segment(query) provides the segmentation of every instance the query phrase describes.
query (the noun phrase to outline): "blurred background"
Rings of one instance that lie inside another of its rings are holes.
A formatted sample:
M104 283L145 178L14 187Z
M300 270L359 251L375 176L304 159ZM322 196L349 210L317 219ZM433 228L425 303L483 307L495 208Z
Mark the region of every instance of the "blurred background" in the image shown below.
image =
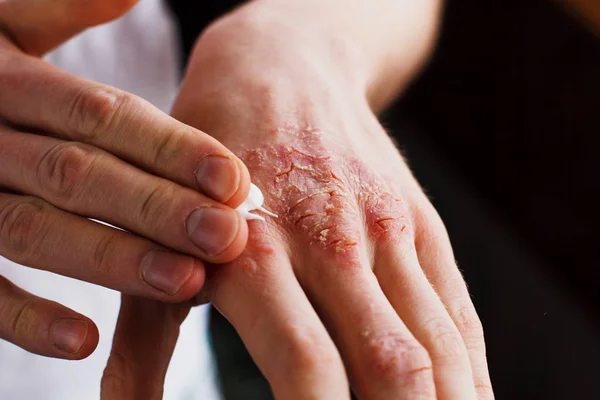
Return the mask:
M383 123L395 137L421 183L431 196L449 230L458 262L463 271L486 331L490 369L497 399L544 399L549 400L600 399L600 264L598 252L600 245L600 39L600 0L551 1L547 0L448 0L439 45L428 68L401 99L382 116ZM272 399L267 384L252 362L232 327L216 311L212 314L211 331L227 400ZM189 51L195 38L206 24L240 2L236 1L192 2L173 0L171 6L180 23L184 50Z

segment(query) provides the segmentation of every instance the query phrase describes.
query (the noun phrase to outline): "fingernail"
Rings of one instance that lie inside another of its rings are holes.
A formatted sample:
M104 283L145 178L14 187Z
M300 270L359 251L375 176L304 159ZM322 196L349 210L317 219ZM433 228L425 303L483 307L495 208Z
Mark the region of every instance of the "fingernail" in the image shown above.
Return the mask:
M144 258L142 262L142 276L145 282L156 289L171 295L175 295L188 280L193 272L194 264L188 257L184 257L170 252L159 250L151 250Z
M186 225L188 234L193 243L209 255L215 255L219 254L229 247L236 237L239 229L238 215L236 211L217 208L207 208L198 208L191 213L187 220Z
M55 345L61 350L70 354L75 354L79 352L83 345L86 339L88 331L88 323L85 321L75 319L61 318L54 322L52 328L53 337Z
M217 201L222 202L229 200L237 191L239 186L240 176L239 168L236 162L228 158L220 156L208 156L202 162L196 173L196 177L197 183L201 191L208 196Z

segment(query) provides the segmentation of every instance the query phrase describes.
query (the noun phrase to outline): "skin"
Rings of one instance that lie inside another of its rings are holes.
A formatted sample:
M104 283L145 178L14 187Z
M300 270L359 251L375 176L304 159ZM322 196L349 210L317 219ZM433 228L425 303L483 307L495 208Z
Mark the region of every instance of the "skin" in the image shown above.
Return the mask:
M439 2L379 2L347 1L341 9L338 1L271 1L254 1L217 21L199 38L172 116L210 133L238 155L248 167L253 180L265 194L265 205L280 217L249 223L249 244L241 256L229 264L207 267L207 283L197 300L210 301L234 326L279 399L350 399L349 384L360 399L494 399L487 367L483 330L453 256L447 233L440 219L374 114L405 87L429 53L436 25ZM103 384L127 381L133 369L136 382L120 391L107 389L115 398L135 398L146 382L161 379L162 363L144 369L135 354L124 354L123 347L114 353L119 365L109 363ZM177 332L176 320L168 329L149 324L144 327L155 334L155 346L174 342ZM132 316L119 320L123 332L145 323Z
M135 1L78 1L1 0L0 5L0 183L0 255L20 264L113 288L125 293L123 307L127 310L142 301L131 296L141 296L170 303L186 301L195 296L203 284L205 275L203 261L228 262L239 256L247 242L247 223L231 208L240 204L248 193L250 181L247 169L235 155L215 139L168 116L141 99L113 88L70 75L41 60L39 56L87 27L113 19L126 12ZM0 337L34 353L58 358L79 359L87 357L97 346L99 332L91 320L63 306L38 297L19 288L0 276ZM174 306L156 314L167 320L178 314ZM96 223L87 218L105 221L123 230ZM146 307L166 307L159 303L148 300Z
M8 189L0 196L3 224L0 253L22 263L109 286L127 293L175 302L189 298L201 287L204 276L197 257L207 260L207 284L195 301L211 301L233 323L279 399L349 398L348 382L361 399L493 399L487 370L482 329L454 259L443 224L374 115L394 98L418 70L432 46L439 1L347 1L342 8L338 1L255 1L214 23L198 43L172 116L198 129L194 130L162 115L138 99L61 73L35 58L83 28L121 16L134 2L114 0L83 8L83 1L37 1L26 8L24 0L0 1L0 25L6 34L1 53L0 117L8 123L0 135L1 160L11 160L1 167L0 186ZM102 382L103 399L158 399L179 328L192 303L169 304L125 294L110 357ZM242 183L216 199L235 207L247 194L248 172L231 151L242 159L265 194L267 206L280 215L278 219L239 225L234 245L218 255L197 250L186 238L186 216L197 207L227 208L201 195L193 176L203 156L214 153L237 164ZM0 336L39 354L80 359L92 351L98 338L91 321L59 305L37 298L1 281ZM140 268L148 250L168 250L164 263L188 281L173 294L160 294L141 283ZM74 352L57 351L54 322L62 318L84 322L70 325L69 332L84 331L84 346ZM138 235L97 226L79 216L101 218ZM180 219L179 230L160 232L165 214L169 221ZM119 204L113 193L130 196ZM207 131L230 150L202 134ZM110 259L115 254L127 254L127 259ZM250 241L239 258L246 239L248 228ZM111 140L117 133L124 143Z

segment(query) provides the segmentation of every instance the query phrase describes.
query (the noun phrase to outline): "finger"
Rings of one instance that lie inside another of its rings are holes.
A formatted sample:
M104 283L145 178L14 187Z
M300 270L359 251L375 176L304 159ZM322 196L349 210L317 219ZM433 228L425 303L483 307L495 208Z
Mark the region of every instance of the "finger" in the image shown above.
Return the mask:
M256 240L239 259L225 266L219 266L209 280L208 293L213 305L228 318L238 332L256 363L268 380L277 399L349 399L349 389L341 359L334 345L296 280L285 251L281 246L263 236L258 244ZM254 239L262 236L257 223L251 233Z
M326 248L319 252L313 252L311 258L303 261L306 268L299 278L314 304L318 304L318 310L338 346L349 371L353 387L359 398L371 400L384 399L435 399L435 390L433 382L431 362L425 349L418 342L400 319L382 292L374 275L370 269L369 261L358 239L342 240L343 247ZM333 239L340 232L330 232Z
M41 55L83 30L89 27L107 22L122 15L137 3L138 0L5 0L0 3L0 25L21 48L31 54Z
M456 399L475 400L476 396L468 353L460 334L436 293L421 270L414 247L410 243L408 236L399 232L387 232L393 239L382 241L377 250L374 271L384 292L398 314L419 342L427 349L432 361L437 396L438 400L451 400Z
M0 57L0 117L14 124L40 129L69 140L91 144L147 171L201 192L215 200L236 207L244 201L249 192L250 180L247 168L235 155L215 139L168 116L144 100L114 88L87 81L68 74L39 59L5 51Z
M181 301L195 295L204 284L204 268L197 259L172 252L151 242L134 236L130 234L68 213L54 207L37 198L0 193L0 254L17 263L90 282L130 294L151 297L165 301Z
M476 312L464 280L454 261L454 256L446 230L435 209L428 202L420 204L429 204L417 213L418 221L420 228L416 236L415 243L420 263L426 275L444 304L459 331L468 350L476 389L480 400L490 400L494 398L486 357L486 351L482 325Z
M91 146L42 136L11 131L0 134L0 182L12 189L37 196L67 211L104 221L160 243L170 248L213 262L229 262L241 253L247 241L247 224L239 213L196 192L164 179L147 174L109 154Z
M179 335L179 329L190 309L192 303L166 304L152 300L129 296L122 296L122 302L110 356L101 381L101 398L113 400L145 400L162 399L165 376Z
M59 304L35 296L17 287L0 275L0 338L12 343L30 352L45 356L75 360L86 358L94 351L98 343L99 337L98 331L95 325L90 319Z

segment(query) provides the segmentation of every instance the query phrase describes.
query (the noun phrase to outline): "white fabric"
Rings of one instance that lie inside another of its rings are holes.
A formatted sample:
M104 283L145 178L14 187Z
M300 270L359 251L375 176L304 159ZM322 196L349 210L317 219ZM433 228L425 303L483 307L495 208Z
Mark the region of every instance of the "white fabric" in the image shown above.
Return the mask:
M0 274L32 293L61 303L92 318L98 326L100 333L100 343L94 354L82 361L67 361L41 357L26 352L0 339L0 400L99 400L99 382L109 353L119 306L119 294L113 291L56 275L19 266L0 257ZM61 47L47 57L49 61L74 74L115 86L143 97L168 113L178 87L178 42L174 24L165 6L158 0L144 0L121 20L89 30ZM218 400L214 363L211 355L207 338L208 308L200 307L193 310L182 327L180 339L167 375L164 400Z

